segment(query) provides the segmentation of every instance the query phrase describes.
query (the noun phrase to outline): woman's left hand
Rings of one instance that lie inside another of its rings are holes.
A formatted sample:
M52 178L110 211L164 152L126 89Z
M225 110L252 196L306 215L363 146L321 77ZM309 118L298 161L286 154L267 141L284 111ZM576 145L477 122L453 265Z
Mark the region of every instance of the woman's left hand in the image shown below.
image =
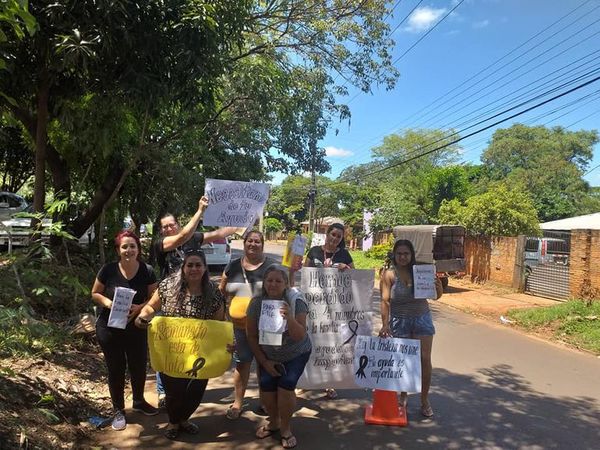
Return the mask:
M289 311L289 306L286 304L280 308L280 313L282 317L286 320L288 319Z
M138 315L141 311L143 307L143 305L141 304L132 304L130 308L130 311L128 315L128 321L130 321Z
M338 270L343 271L347 270L351 268L348 264L342 263L337 263L337 266Z
M229 353L233 354L236 348L235 343L233 344L226 344L226 348Z

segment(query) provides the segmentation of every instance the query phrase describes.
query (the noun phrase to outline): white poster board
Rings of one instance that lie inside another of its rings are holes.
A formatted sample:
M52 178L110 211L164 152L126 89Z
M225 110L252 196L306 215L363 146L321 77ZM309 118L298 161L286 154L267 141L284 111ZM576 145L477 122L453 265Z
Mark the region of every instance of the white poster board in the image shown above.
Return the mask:
M355 381L357 385L366 388L403 392L421 392L421 361L420 340L410 339L384 338L366 336L358 336L355 345L354 365Z
M269 185L264 183L256 183L226 180L206 179L205 194L209 200L209 204L203 216L203 225L213 226L246 228L252 226L261 214L269 195Z
M414 289L414 297L417 299L437 299L437 294L435 286L436 271L434 265L425 264L421 265L415 264L413 267Z
M333 268L303 268L301 272L301 290L304 294L309 310L307 318L307 328L312 344L312 353L298 384L300 388L311 389L327 388L348 389L356 388L354 380L354 343L358 335L370 335L372 331L372 293L374 281L374 270L347 270L343 271Z
M107 325L110 327L124 329L126 328L128 321L128 317L131 307L133 299L137 291L128 288L120 287L116 287L114 292L113 301L111 308Z
M326 234L322 233L313 233L311 241L311 247L317 246L321 246L325 244Z
M261 311L259 319L259 325L258 327L260 331L265 331L282 334L286 329L287 322L281 314L280 310L287 302L280 300L268 300L264 299L261 304Z

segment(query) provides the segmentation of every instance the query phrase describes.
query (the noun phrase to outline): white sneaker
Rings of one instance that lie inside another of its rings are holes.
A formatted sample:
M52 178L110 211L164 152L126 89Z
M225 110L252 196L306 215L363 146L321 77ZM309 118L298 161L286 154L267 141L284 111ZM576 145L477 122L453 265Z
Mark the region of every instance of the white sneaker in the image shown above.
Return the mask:
M123 430L126 428L127 424L125 416L123 412L123 411L118 410L115 414L113 418L112 425L111 424L112 429L118 431Z

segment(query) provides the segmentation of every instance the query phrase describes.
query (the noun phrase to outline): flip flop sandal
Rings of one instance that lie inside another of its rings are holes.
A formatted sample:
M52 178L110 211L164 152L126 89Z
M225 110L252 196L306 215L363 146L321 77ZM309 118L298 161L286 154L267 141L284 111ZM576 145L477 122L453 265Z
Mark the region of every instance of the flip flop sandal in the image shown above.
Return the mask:
M238 419L241 416L242 410L238 408L236 408L231 405L227 410L226 415L227 419L234 420Z
M295 448L297 445L297 441L294 435L293 434L291 435L286 437L282 436L281 439L281 443L283 448L288 449ZM292 443L289 442L292 441Z
M421 412L424 417L429 418L433 417L434 415L431 405L422 405L421 408Z
M196 424L189 422L182 422L184 423L180 423L179 430L183 431L189 434L194 435L198 434L200 430L198 426Z
M179 434L179 428L168 428L165 432L164 434L167 439L173 440L177 439L177 438Z
M270 436L279 431L279 429L269 429L265 424L257 429L255 436L259 439L264 439Z

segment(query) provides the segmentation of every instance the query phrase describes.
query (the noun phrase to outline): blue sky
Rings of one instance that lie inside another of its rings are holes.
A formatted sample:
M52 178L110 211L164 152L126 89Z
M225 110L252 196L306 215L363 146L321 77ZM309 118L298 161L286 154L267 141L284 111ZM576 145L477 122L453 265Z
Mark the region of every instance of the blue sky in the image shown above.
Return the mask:
M421 1L415 12L392 34L396 44L393 54L400 77L394 90L374 87L372 94L359 94L351 89L347 101L352 113L351 122L335 122L320 145L326 149L332 170L327 176L334 178L347 166L369 162L372 148L380 144L384 136L411 128L447 128L463 129L517 103L514 99L520 95L522 102L580 75L582 79L515 110L520 111L599 75L600 57L600 0L464 0L452 13L442 20L461 0ZM498 126L504 129L517 122L529 125L564 126L571 130L586 129L600 129L600 80ZM463 162L479 163L481 154L494 131L495 127L461 142ZM391 28L395 28L420 1L416 0L401 0L388 20ZM593 186L600 186L600 166L584 177ZM403 57L398 58L438 22L437 27ZM587 170L600 164L600 146L595 146L594 159ZM464 131L463 135L488 125L491 121ZM284 176L275 176L274 182L279 183ZM515 102L502 107L509 100Z

